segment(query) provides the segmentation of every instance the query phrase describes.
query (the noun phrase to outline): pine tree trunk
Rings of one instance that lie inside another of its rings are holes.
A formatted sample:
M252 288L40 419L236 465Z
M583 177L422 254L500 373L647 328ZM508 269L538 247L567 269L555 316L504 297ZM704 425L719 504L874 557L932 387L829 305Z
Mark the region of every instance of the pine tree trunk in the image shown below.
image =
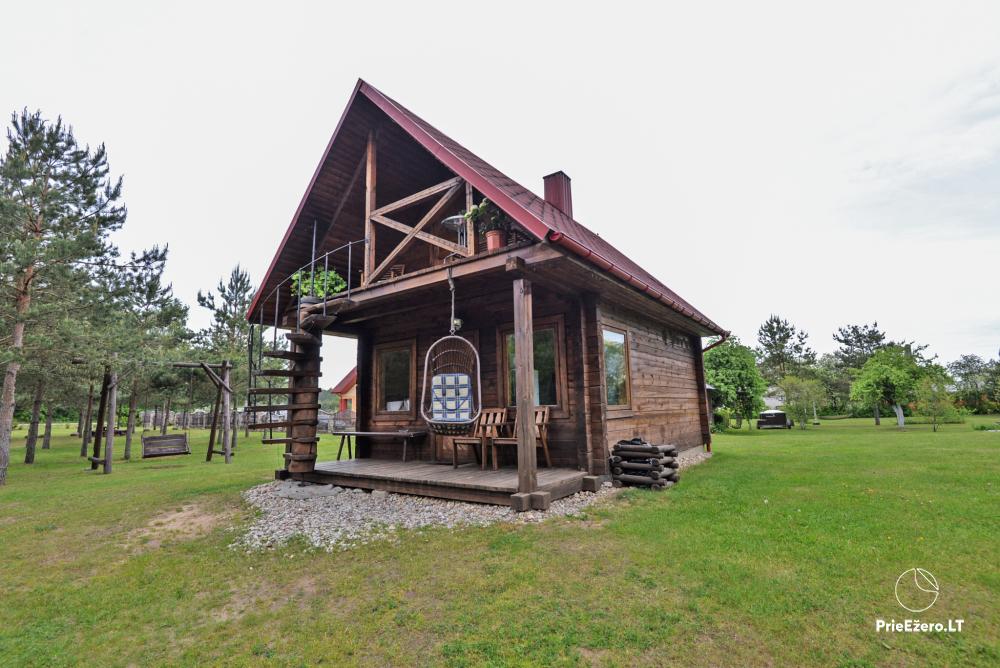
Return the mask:
M86 458L91 436L91 425L93 405L94 395L94 387L91 381L88 392L88 400L85 413L86 414L81 432L81 449L80 456Z
M880 426L880 415L879 410L877 402L874 406L874 414L875 424L876 426Z
M905 418L902 406L898 403L893 405L894 412L896 413L897 421L897 426L902 429L905 425Z
M110 377L107 418L107 424L105 430L106 437L105 444L105 450L103 466L103 474L110 474L112 471L113 449L115 428L117 425L117 389L118 379L116 371L112 371Z
M35 272L34 264L30 264L18 278L15 287L15 315L9 351L13 357L12 361L8 362L0 395L0 486L5 485L10 458L10 452L16 396L16 381L21 365L19 357L24 345L25 317L31 303L30 288Z
M94 433L92 457L97 458L100 456L102 442L103 422L105 418L107 407L107 400L111 381L110 371L107 367L103 378L95 431ZM96 470L98 465L96 461L91 461L91 469Z
M24 464L30 464L34 463L39 431L39 425L44 389L44 382L40 379L36 384L32 405L30 422L25 445L25 455Z
M131 457L131 447L133 435L135 428L135 421L138 398L137 392L138 384L138 378L133 380L128 409L128 414L126 428L126 432L124 448L124 460L128 461Z
M49 450L51 447L51 439L53 420L53 412L51 402L46 405L46 416L42 447L43 450Z
M168 429L168 425L170 413L170 409L171 401L169 395L166 399L163 411L162 419L161 424L161 435L167 434Z
M83 425L84 419L86 412L86 403L81 408L79 415L78 422L78 427L76 431L76 436L82 436L83 432Z

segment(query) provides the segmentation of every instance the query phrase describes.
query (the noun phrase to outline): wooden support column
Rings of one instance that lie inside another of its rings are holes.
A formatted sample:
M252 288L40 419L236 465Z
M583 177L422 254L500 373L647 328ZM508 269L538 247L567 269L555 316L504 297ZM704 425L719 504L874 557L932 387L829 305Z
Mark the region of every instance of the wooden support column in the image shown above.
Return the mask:
M710 424L711 414L708 403L708 396L705 378L703 360L703 352L701 340L699 336L691 335L691 346L695 359L696 380L700 396L699 407L699 413L703 442L707 452L711 452L711 433Z
M302 358L292 361L290 367L293 372L300 372L307 375L291 376L289 386L297 391L288 397L290 408L286 413L291 424L286 432L291 441L286 447L286 469L292 473L312 473L315 468L318 440L317 431L319 390L319 379L321 360L322 331L317 330L312 332L313 338L308 340L293 341L291 348L294 352L302 354Z
M603 363L603 342L600 324L601 316L597 298L591 295L585 295L582 299L581 326L585 349L583 362L585 394L589 411L587 429L591 450L589 473L594 477L608 474L607 412L605 398L605 379Z
M372 220L372 215L376 207L376 183L377 179L376 162L376 139L374 130L370 130L368 135L366 151L366 180L365 203L365 253L363 271L363 286L367 286L371 278L372 273L376 265L376 230Z
M518 462L518 493L529 494L537 491L536 438L534 420L535 399L534 392L533 335L532 300L532 286L530 280L523 278L513 279L516 404L517 408L516 412L515 435L518 440L517 452Z
M374 411L374 352L371 332L363 330L357 335L357 378L355 408L355 430L360 431L371 431L370 418ZM357 437L354 443L355 458L371 458L371 445L366 437Z
M471 220L467 220L466 225L466 233L468 256L475 256L477 249L477 242L475 225ZM474 206L473 197L473 190L471 184L465 181L465 212L468 212Z

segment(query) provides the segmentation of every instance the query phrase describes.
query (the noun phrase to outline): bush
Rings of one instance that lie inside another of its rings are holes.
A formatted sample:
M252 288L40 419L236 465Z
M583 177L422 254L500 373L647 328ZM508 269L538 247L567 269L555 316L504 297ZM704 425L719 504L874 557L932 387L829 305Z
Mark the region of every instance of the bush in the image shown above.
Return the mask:
M731 417L731 413L728 409L720 408L713 412L711 429L711 433L721 433L728 430Z

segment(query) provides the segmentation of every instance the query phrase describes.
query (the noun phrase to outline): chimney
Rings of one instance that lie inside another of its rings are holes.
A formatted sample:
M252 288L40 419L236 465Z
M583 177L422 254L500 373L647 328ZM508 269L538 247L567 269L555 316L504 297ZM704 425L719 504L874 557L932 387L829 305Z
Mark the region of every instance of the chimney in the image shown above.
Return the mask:
M562 171L558 171L544 177L544 200L558 209L571 218L573 215L572 208L571 179Z

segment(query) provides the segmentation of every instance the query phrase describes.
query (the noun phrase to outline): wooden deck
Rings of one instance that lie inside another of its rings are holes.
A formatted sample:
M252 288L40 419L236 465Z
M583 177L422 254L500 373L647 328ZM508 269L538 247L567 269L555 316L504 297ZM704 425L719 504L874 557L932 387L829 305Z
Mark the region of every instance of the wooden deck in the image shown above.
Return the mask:
M517 493L518 477L517 468L504 468L498 471L482 470L475 464L466 464L453 469L451 465L422 462L374 459L354 459L339 461L317 462L314 472L289 474L285 471L277 471L277 476L342 486L501 505L508 505L512 494ZM585 472L566 468L542 468L537 471L538 491L550 492L553 500L581 491Z

